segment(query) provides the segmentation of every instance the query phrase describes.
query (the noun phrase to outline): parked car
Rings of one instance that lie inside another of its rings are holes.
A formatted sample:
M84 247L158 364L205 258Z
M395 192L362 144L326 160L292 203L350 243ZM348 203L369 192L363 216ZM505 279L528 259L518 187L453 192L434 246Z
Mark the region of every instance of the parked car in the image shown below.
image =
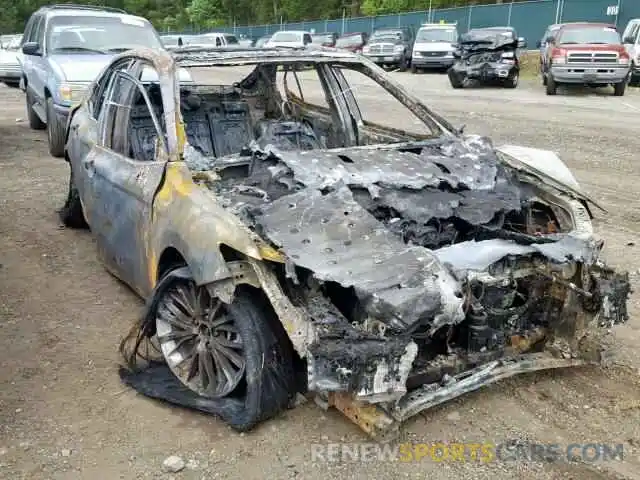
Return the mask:
M271 37L271 35L265 35L257 39L254 45L255 48L263 48L269 40Z
M29 124L32 129L47 129L49 150L53 156L59 157L64 155L65 127L70 106L80 101L90 83L115 55L135 47L144 46L162 49L162 44L156 31L146 19L128 14L121 10L105 7L72 5L43 6L32 14L26 25L22 41L22 86L26 93L26 107Z
M577 84L595 86L602 86L613 85L615 97L624 95L630 70L630 58L622 43L621 38L614 25L599 23L572 23L562 25L555 34L547 39L548 46L543 64L542 79L547 95L555 95L559 85Z
M365 32L357 32L355 33L348 33L343 35L336 40L335 47L339 49L350 51L356 53L362 53L364 47L367 43L369 35Z
M186 45L187 41L190 36L188 35L161 35L160 38L163 45L166 49L171 50Z
M11 45L15 45L16 38L18 38L18 42L22 35L23 34L10 34L6 35L0 35L0 50L2 50L6 49Z
M489 27L491 28L473 29L461 36L459 47L454 53L456 61L448 71L449 80L453 88L462 88L467 80L472 80L487 84L497 84L509 88L516 88L518 84L520 68L518 53L518 49L526 46L524 39L518 37L515 30L511 27Z
M419 70L434 68L448 68L452 66L454 62L454 58L453 54L456 49L459 35L457 27L457 24L430 24L426 23L417 31L415 42L412 49L411 68L412 73L416 73Z
M253 47L255 43L255 39L251 38L244 34L241 34L237 36L238 40L240 46L244 48L251 47Z
M144 395L218 415L237 430L246 430L289 407L297 391L312 393L344 412L370 434L391 437L401 422L423 410L504 378L526 372L599 362L601 340L614 325L628 320L629 274L613 272L598 259L603 243L594 237L591 211L597 207L557 155L550 151L514 146L495 147L487 138L464 134L371 62L357 54L306 49L282 50L263 55L256 51L184 52L176 59L164 50L139 49L114 59L71 113L66 151L70 169L67 201L61 211L62 222L69 227L90 227L105 266L146 300L146 309L120 345L130 369L120 370L121 379ZM178 70L186 66L218 72L226 84L217 89L179 88ZM135 364L151 341L159 348L165 363ZM146 68L154 72L155 81L142 81Z
M628 23L622 35L622 39L625 49L631 60L631 70L629 80L629 86L640 86L640 19L631 19Z
M272 35L270 39L263 45L268 48L281 47L302 48L306 47L312 43L312 38L310 32L304 31L278 31Z
M547 50L550 46L548 42L550 38L554 37L557 32L562 25L563 24L553 24L548 26L541 40L536 43L536 48L538 48L540 52L540 72L543 72L545 67L544 62L547 57Z
M232 34L216 32L201 34L192 36L189 40L189 45L208 46L214 46L220 48L233 49L237 48L241 49L244 48L240 43L238 38Z
M317 44L324 47L335 47L337 39L339 35L335 32L324 32L322 33L315 33L311 34L312 39L312 43Z
M398 67L402 72L411 66L411 53L414 40L414 35L413 30L409 27L399 27L397 28L382 28L375 30L371 36L367 45L363 47L362 54L382 67Z
M9 87L16 88L19 86L22 73L21 65L20 61L22 53L20 50L20 46L22 35L14 35L9 38L5 37L2 50L0 48L0 81Z

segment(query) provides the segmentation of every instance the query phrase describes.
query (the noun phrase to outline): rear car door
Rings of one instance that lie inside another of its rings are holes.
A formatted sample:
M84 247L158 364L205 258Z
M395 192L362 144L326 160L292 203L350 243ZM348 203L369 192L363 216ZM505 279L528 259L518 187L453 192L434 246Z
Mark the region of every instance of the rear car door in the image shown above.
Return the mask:
M126 71L116 70L111 77L98 123L98 142L84 161L88 182L88 195L92 195L91 226L96 237L100 256L109 270L144 296L148 287L146 249L153 198L162 181L168 156L167 143L164 127L162 105L152 104L147 91L140 81L143 67L152 68L138 60Z

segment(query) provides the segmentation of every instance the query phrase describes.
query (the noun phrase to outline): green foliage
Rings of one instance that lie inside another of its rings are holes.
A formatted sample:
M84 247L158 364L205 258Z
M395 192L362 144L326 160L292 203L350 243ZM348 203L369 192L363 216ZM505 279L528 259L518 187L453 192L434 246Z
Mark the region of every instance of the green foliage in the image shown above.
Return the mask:
M74 3L94 4L122 8L132 13L146 17L161 31L190 29L201 30L223 26L273 23L338 18L342 17L343 12L348 16L375 15L428 9L430 0L233 0L232 0L81 0ZM40 6L57 1L64 3L70 0L0 0L0 33L9 33L22 32L31 13ZM433 8L485 3L501 3L501 0L431 0Z

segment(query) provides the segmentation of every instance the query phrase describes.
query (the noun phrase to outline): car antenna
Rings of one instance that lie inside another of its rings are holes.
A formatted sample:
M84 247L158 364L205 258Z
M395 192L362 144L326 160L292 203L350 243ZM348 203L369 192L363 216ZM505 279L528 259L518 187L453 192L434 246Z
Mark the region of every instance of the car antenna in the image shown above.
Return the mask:
M462 124L457 130L457 134L460 135L462 135L464 131L465 127L466 129L466 124Z

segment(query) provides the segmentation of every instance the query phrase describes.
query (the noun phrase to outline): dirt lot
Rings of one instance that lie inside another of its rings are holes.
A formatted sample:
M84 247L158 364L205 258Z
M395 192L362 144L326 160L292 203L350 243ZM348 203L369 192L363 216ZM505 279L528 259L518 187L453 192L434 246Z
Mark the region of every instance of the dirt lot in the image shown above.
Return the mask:
M606 370L594 368L529 375L492 386L419 416L407 425L406 440L414 442L457 441L498 444L513 439L555 443L565 446L574 443L624 443L625 461L584 463L496 462L435 462L429 458L417 463L312 463L310 446L315 443L368 441L358 429L335 411L322 412L311 401L264 424L251 433L238 435L217 419L160 404L140 396L122 386L117 375L117 344L142 309L142 302L98 264L90 234L60 228L56 212L66 194L68 172L65 162L48 156L45 133L30 131L25 119L23 94L0 86L0 239L0 465L0 478L61 479L170 478L161 468L163 460L174 453L189 463L175 478L194 479L227 478L259 479L264 478L383 478L570 478L640 478L640 376L638 296L633 299L631 323L614 330L620 354L618 365ZM466 124L468 132L492 134L496 143L513 143L556 150L574 170L580 182L609 210L609 214L597 213L596 230L607 240L606 255L611 264L632 270L635 289L640 275L640 190L639 135L640 93L631 91L622 99L602 93L575 93L547 98L537 82L513 90L470 89L452 91L444 75L393 74L456 124Z

